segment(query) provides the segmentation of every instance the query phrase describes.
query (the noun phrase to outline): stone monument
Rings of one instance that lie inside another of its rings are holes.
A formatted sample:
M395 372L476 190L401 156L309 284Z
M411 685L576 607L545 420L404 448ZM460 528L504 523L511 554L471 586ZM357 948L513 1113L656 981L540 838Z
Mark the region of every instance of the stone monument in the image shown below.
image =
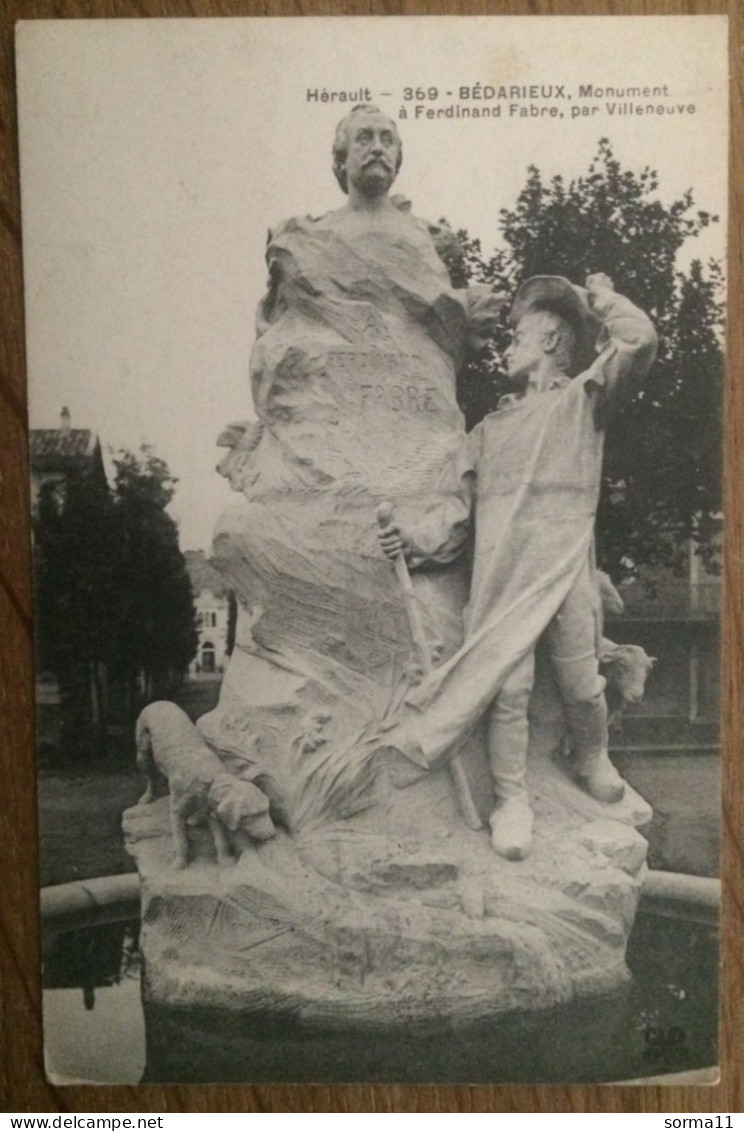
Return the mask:
M236 642L216 709L200 719L188 740L192 770L179 778L177 806L163 796L169 766L157 750L176 746L185 721L156 706L140 736L141 756L161 785L125 815L126 835L143 883L144 1002L155 1009L203 1008L337 1029L482 1021L517 1011L536 1011L619 988L627 978L625 952L645 867L646 842L635 828L650 819L650 808L630 788L617 804L605 805L584 793L560 764L562 707L545 678L531 701L528 782L537 820L532 855L515 863L494 854L485 824L494 799L477 726L459 752L456 768L425 769L385 745L385 733L424 671L457 653L469 588L468 565L454 550L431 569L412 570L408 596L378 546L376 511L390 499L402 525L450 505L439 471L462 443L465 428L455 397L455 375L470 349L483 343L501 304L485 287L454 291L428 226L389 193L403 156L395 124L366 104L343 119L334 142L334 171L349 203L326 216L292 218L271 231L267 251L269 289L259 308L250 375L256 420L230 425L219 439L228 450L219 468L242 498L220 517L214 536L214 561L239 599ZM208 759L253 791L225 810L230 781L212 790ZM410 629L412 608L430 649L424 656Z

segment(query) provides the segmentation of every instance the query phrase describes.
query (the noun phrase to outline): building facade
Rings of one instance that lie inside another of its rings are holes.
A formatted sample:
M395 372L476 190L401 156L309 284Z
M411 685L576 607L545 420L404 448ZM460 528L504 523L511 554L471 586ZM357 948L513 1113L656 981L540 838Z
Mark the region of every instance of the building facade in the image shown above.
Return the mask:
M189 678L201 680L221 679L228 660L229 612L229 593L217 571L211 566L203 551L187 550L184 555L191 582L199 641L196 655L190 665L188 672Z
M30 487L32 514L36 511L42 490L46 488L54 493L61 510L64 506L68 481L72 474L85 475L93 485L108 490L101 446L97 435L89 429L72 428L69 410L64 406L60 416L60 426L55 429L31 429L29 433Z

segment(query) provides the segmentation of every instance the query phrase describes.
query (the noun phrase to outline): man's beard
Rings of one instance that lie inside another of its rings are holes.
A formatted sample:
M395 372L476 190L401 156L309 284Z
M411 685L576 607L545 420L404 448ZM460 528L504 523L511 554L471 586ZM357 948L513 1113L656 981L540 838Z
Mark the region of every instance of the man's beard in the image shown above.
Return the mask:
M375 161L370 163L362 169L356 186L365 194L380 195L389 189L394 180L394 174L392 168L382 162Z

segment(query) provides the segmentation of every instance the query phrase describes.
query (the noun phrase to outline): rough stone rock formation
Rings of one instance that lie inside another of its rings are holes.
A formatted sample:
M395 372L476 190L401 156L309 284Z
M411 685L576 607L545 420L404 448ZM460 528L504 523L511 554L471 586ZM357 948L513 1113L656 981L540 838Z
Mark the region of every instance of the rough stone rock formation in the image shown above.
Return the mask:
M235 865L220 868L212 858L185 873L172 872L166 800L128 811L126 824L143 882L143 935L146 1000L176 1007L195 1006L260 1012L332 1025L440 1018L468 1022L517 1010L539 1010L619 988L627 977L624 956L644 870L645 842L632 823L648 814L644 803L632 794L607 818L606 808L579 792L549 758L535 758L530 780L537 816L535 847L526 862L509 862L495 856L485 835L464 828L444 774L394 794L392 804L369 809L353 819L305 829L247 849Z
M272 232L268 250L270 289L260 309L251 380L258 424L230 426L222 441L231 449L220 467L244 497L218 520L214 542L216 563L239 597L237 639L217 708L198 722L200 733L234 774L259 768L275 781L286 811L286 826L273 841L247 848L235 865L218 868L205 830L202 863L178 874L171 871L166 801L128 811L126 833L142 877L146 999L156 1004L267 1011L341 1024L435 1017L473 1019L516 1010L536 1010L618 987L626 977L624 955L644 868L645 842L634 828L650 819L650 809L631 789L616 806L602 806L583 793L552 754L561 740L560 708L548 694L534 702L530 784L537 817L534 851L525 862L511 863L494 855L486 832L466 828L448 771L421 775L411 764L381 750L380 734L413 681L419 666L394 572L377 547L375 508L390 498L401 521L445 505L437 475L464 435L453 383L469 329L467 294L453 291L424 224L392 209L370 229L347 213L290 221ZM431 647L444 659L457 649L467 591L467 564L460 560L413 576ZM484 818L494 804L479 736L473 735L464 756L475 800Z

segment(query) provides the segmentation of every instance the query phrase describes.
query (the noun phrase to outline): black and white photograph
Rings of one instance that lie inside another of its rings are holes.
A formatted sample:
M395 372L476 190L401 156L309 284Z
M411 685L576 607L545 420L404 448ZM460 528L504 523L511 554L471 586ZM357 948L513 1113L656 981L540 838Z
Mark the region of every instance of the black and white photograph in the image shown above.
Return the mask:
M714 1083L718 1080L722 469L728 122L727 19L722 16L375 17L21 21L16 34L35 617L35 674L45 1068L52 1083Z

